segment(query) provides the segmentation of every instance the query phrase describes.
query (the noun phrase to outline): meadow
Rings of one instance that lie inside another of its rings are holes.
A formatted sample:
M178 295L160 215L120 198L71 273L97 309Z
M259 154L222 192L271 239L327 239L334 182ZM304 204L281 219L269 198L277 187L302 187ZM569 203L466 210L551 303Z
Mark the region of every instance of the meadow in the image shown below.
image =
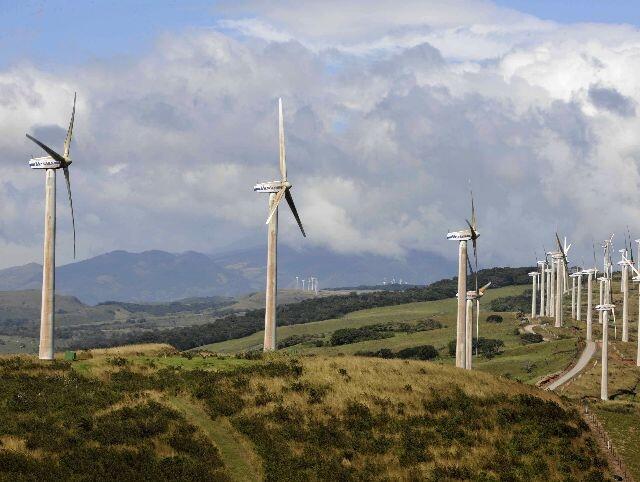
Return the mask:
M27 357L0 357L0 472L0 478L15 480L130 480L457 480L609 480L610 473L589 431L574 408L551 393L542 392L524 384L478 372L462 372L449 366L420 361L371 359L364 357L278 354L252 359L175 353L167 346L140 347L109 352L84 352L80 361L43 363Z

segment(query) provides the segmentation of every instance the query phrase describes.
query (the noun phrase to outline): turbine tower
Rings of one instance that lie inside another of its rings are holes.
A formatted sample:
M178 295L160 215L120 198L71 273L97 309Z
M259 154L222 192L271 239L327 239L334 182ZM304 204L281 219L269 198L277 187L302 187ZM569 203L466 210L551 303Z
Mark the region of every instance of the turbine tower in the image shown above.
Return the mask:
M279 164L281 177L280 181L275 181L260 183L254 186L254 192L269 193L269 213L266 223L268 227L267 273L266 288L265 320L264 351L276 350L276 313L277 279L277 242L278 220L278 207L283 198L285 198L304 237L306 236L290 191L292 185L287 179L282 100L278 99L279 150Z
M595 273L596 275L598 271L594 268L590 269L583 270L583 274L587 275L587 315L586 322L587 326L586 341L592 341L592 322L593 300L593 293L592 284Z
M611 238L605 241L603 246L604 250L604 271L605 303L596 306L596 309L603 314L602 339L601 356L602 354L601 365L601 399L605 401L608 400L608 326L609 312L612 312L615 321L615 314L614 310L615 306L611 303L612 299L611 294L611 283L612 269L611 254L613 234Z
M623 295L622 320L622 342L629 342L628 312L628 298L629 294L628 285L628 264L625 260L628 253L626 249L622 249L618 251L621 253L622 259L618 264L621 266L621 291Z
M576 309L576 317L577 321L581 321L582 307L582 281L583 271L581 270L576 273L577 277L577 286Z
M545 305L545 291L546 269L546 261L538 261L537 263L540 268L539 277L540 275L540 299L539 316L541 317L546 316Z
M532 291L531 314L531 319L533 320L536 316L536 301L537 293L536 295L537 287L537 283L538 273L537 271L533 271L528 273L528 276L532 278Z
M69 155L74 123L76 99L75 93L74 98L72 113L63 148L63 154L61 155L27 133L28 138L44 150L49 155L42 157L33 158L28 162L31 169L45 169L45 218L44 241L43 278L41 305L41 316L39 350L39 358L43 360L53 360L54 356L55 299L55 254L56 232L56 169L62 169L65 177L71 211L73 231L73 246L74 260L76 255L75 223L71 191L69 167L72 161Z
M633 275L632 280L638 284L639 290L639 310L640 308L640 271L634 264L633 259L628 259L623 253L623 258L622 260L632 272ZM640 323L638 323L637 344L637 349L636 366L640 366ZM640 244L640 239L635 241ZM640 310L639 315L640 317Z
M491 281L479 289L467 291L466 296L466 325L465 356L465 367L468 371L472 369L473 346L473 313L474 305L475 303L476 319L476 355L477 357L479 332L479 323L480 299L491 284ZM477 278L476 280L476 287L477 285Z
M459 242L458 288L456 335L456 367L461 368L466 368L466 349L465 345L466 341L466 297L462 295L467 292L467 264L471 265L468 259L467 248L468 241L471 240L473 245L476 269L477 272L477 239L479 235L477 228L473 195L471 191L471 222L467 221L469 229L447 233L446 239Z
M577 310L578 298L576 295L577 290L576 287L576 279L581 277L581 271L577 271L568 276L572 279L571 298L571 303L572 319L577 319Z
M557 282L555 304L555 327L561 327L563 319L562 305L562 301L565 288L568 284L565 278L568 271L568 264L566 254L569 250L571 246L566 244L566 237L564 240L564 247L561 243L558 235L556 232L556 239L559 251L553 254L553 258L557 260L556 280Z

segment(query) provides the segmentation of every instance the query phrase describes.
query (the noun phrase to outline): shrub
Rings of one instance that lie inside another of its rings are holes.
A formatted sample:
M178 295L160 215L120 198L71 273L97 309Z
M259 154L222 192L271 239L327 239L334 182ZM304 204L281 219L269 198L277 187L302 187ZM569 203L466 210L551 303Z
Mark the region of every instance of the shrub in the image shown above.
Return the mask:
M543 336L539 334L533 333L524 333L519 336L524 344L530 344L539 343L543 341Z
M362 356L375 357L389 359L393 358L406 359L429 360L437 358L439 354L435 347L431 345L420 345L418 346L406 348L394 353L390 348L385 348L375 351L359 351L355 353L358 356Z
M363 341L387 338L394 336L393 333L382 331L378 331L367 326L359 328L348 328L336 330L331 336L330 343L333 346L338 346L347 344L351 344Z
M481 337L477 339L474 339L473 347L474 353L477 345L479 354L487 358L492 358L497 355L501 352L501 348L504 347L504 341L497 339L489 339Z
M500 315L493 314L488 316L487 315L486 321L490 323L502 323L503 321L503 317Z

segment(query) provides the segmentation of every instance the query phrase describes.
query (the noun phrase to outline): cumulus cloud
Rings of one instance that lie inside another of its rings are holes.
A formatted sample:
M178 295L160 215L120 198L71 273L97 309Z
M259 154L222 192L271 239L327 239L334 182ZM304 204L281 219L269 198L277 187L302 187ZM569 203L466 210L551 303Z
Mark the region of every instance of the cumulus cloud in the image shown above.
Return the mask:
M464 228L469 212L468 180L472 181L479 216L481 264L491 265L531 262L534 252L550 247L556 229L574 241L576 262L585 257L592 240L633 224L640 214L639 191L640 123L634 109L640 98L640 31L628 26L554 24L482 1L402 2L355 0L347 3L287 2L249 2L219 7L224 17L212 28L171 33L158 38L155 49L125 63L116 58L49 72L25 62L0 72L0 226L3 266L41 258L43 175L25 167L29 154L40 154L24 137L25 132L37 133L57 147L63 142L74 91L79 94L72 177L81 257L113 249L214 250L239 243L264 243L267 197L251 192L254 183L278 178L276 98L284 98L288 166L295 200L309 236L304 242L344 253L366 252L401 257L408 249L423 249L454 257L457 250L444 239L447 230ZM59 240L68 247L71 233L63 184L59 183ZM280 213L282 241L293 245L302 241L286 206ZM66 262L71 255L61 248L58 259Z

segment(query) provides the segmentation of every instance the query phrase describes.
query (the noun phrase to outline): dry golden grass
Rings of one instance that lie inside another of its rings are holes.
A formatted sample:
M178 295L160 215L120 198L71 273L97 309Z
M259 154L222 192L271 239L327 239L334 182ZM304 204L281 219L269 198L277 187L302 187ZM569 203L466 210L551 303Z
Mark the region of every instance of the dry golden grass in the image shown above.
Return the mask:
M364 474L368 463L384 468L385 475L393 480L407 480L414 476L431 478L443 466L480 468L501 455L495 448L512 437L526 437L525 432L518 434L507 432L497 423L496 409L506 410L518 395L537 397L541 404L545 401L553 402L566 410L572 410L571 406L553 393L539 390L530 386L479 372L470 372L438 364L418 361L371 359L350 356L338 357L309 356L300 359L303 371L296 383L326 390L321 402L310 402L310 391L292 389L291 379L254 376L249 381L250 387L240 419L262 420L270 432L282 431L282 422L273 418L279 407L303 414L300 431L309 431L312 425L331 425L331 421L345 416L345 407L354 402L364 405L376 416L398 418L396 423L402 424L414 417L418 419L425 416L425 401L433 400L435 396L470 402L473 410L478 409L483 418L473 432L464 435L465 442L454 438L450 443L436 443L437 434L429 446L430 458L409 469L401 460L396 449L383 451L373 456L363 451L341 461L342 466ZM435 425L447 426L446 418L460 416L459 406L427 414L433 418ZM294 456L304 457L310 448L306 441L294 440L289 441L288 448ZM561 461L551 457L547 460L550 480L560 480L563 469ZM375 429L374 435L391 438L395 447L402 446L402 432L382 433ZM565 440L575 451L581 451L587 435ZM481 400L495 400L495 408L486 408ZM261 393L266 402L256 402ZM470 398L458 398L460 391ZM577 417L570 424L579 425ZM533 455L526 463L533 464ZM332 451L327 446L327 454Z
M96 349L81 351L78 353L81 358L83 355L100 356L123 356L132 355L161 356L175 353L176 349L172 345L161 343L151 343L147 344L136 344L100 349Z

